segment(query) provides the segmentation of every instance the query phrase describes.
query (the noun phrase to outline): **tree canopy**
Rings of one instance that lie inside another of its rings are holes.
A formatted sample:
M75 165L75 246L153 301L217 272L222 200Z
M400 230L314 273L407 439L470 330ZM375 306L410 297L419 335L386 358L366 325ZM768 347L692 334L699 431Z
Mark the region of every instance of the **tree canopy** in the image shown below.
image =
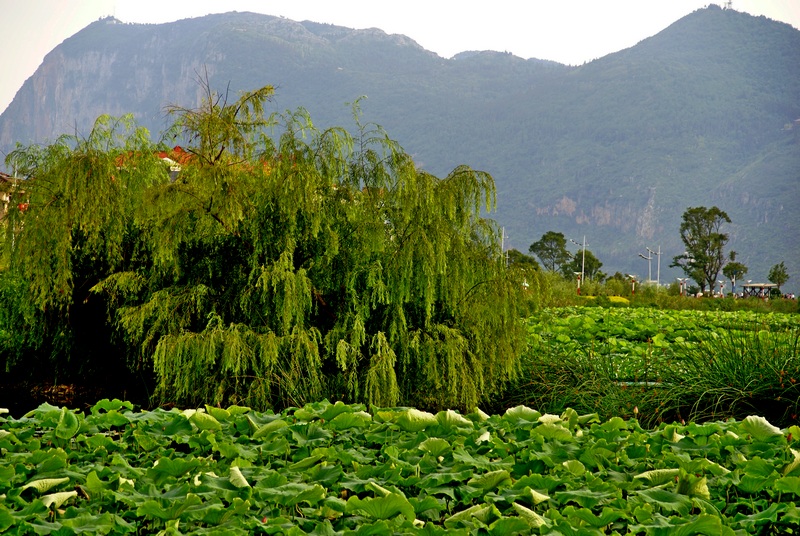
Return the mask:
M728 256L729 260L722 268L722 274L730 280L733 288L735 288L736 279L741 278L746 275L749 269L746 265L736 260L737 253L734 251L730 251Z
M768 280L772 283L776 284L779 290L790 278L788 271L783 260L781 262L771 267L768 276Z
M555 272L560 270L562 266L569 262L570 255L566 248L566 239L562 232L548 231L537 241L530 245L529 251L537 256L545 268L550 271Z
M231 101L209 89L199 109L169 108L176 120L169 134L182 143L182 150L151 142L148 133L127 121L100 117L88 139L65 137L50 146L19 148L7 160L27 178L28 210L12 209L4 243L10 260L0 290L15 287L16 293L0 292L10 311L0 323L31 322L37 334L15 346L80 360L80 348L97 347L97 337L106 338L104 348L123 348L130 368L154 371L157 400L187 405L244 403L258 407L298 405L324 397L382 405L470 408L489 397L514 375L523 339L519 308L520 283L503 264L497 225L479 214L494 207L495 191L491 175L460 165L442 179L417 168L411 158L378 125L362 124L355 105L355 134L339 127L318 131L304 111L267 115L264 110L273 90L267 86ZM12 343L1 348L8 366L15 364ZM95 328L82 334L71 329L78 322Z
M713 289L718 276L726 260L724 255L723 249L729 238L727 234L721 232L721 224L732 222L727 214L715 206L710 208L702 207L696 207L688 208L683 214L680 229L680 235L686 249L684 253L674 257L671 266L680 267L688 277L695 281L703 289Z

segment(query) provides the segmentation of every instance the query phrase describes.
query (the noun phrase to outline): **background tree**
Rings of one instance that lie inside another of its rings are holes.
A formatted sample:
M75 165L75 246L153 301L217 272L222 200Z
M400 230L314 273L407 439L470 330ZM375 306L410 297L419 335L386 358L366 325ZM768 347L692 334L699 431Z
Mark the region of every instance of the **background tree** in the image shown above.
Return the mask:
M783 260L778 264L772 266L768 274L768 280L778 286L778 291L780 294L780 289L790 278L784 262Z
M506 251L506 261L509 266L515 266L521 268L526 268L535 270L539 270L539 264L534 257L525 254L513 248Z
M582 269L586 280L596 280L601 283L607 275L599 270L604 264L588 249L584 251L582 250L571 256L571 260L562 266L562 273L567 277L571 279L575 273L581 273Z
M736 279L742 277L747 274L748 270L747 266L740 262L736 261L736 257L737 253L734 251L730 251L728 256L729 260L722 269L723 275L731 281L731 285L732 291L735 290Z
M39 317L59 313L61 332L70 335L72 306L88 303L102 304L96 338L123 342L130 364L155 374L157 401L184 405L244 403L258 408L297 405L324 397L382 405L411 405L427 408L471 408L490 397L515 372L523 341L519 282L501 260L499 227L479 214L494 206L494 185L490 175L460 165L443 179L418 170L409 156L377 126L361 124L357 112L355 136L340 128L318 131L303 111L265 117L270 87L230 100L209 90L198 109L170 108L177 118L172 132L189 153L174 181L158 155L171 149L152 145L141 133L98 128L89 142L17 150L12 157L17 170L27 161L31 182L31 209L22 216L7 246L15 249L9 275L24 288L23 299ZM57 354L60 360L83 359L74 345ZM51 329L44 339L56 339Z
M544 267L551 272L560 271L562 265L566 264L570 259L570 255L566 247L566 240L564 235L560 232L548 231L539 240L535 242L529 247L529 251L537 256Z
M720 231L722 224L732 222L727 214L716 206L711 208L697 207L687 209L683 214L680 229L680 235L686 249L683 254L674 257L671 266L681 268L687 276L695 281L703 290L712 289L721 269L725 262L723 249L728 240L728 235Z

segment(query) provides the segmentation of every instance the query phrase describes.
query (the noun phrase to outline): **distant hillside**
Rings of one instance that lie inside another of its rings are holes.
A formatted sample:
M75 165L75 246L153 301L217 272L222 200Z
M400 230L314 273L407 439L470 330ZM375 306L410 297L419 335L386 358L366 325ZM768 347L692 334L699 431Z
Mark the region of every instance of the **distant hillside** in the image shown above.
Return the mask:
M492 216L506 227L508 245L524 251L547 230L558 230L579 241L585 236L589 247L604 263L604 271L647 274L647 264L637 254L661 246L661 281L681 275L667 265L682 249L678 234L681 213L688 207L717 205L732 216L730 247L750 269L747 279L764 280L771 265L785 260L795 289L800 277L800 121L800 31L782 23L712 6L693 13L636 46L577 67L494 52L466 52L445 60L404 36L246 13L228 13L158 25L123 24L111 18L95 22L53 50L0 117L0 150L7 152L15 142L47 141L64 132L86 132L97 115L132 113L156 135L167 124L162 108L169 103L192 106L199 97L198 78L207 76L215 90L237 90L276 85L275 110L307 108L318 126L352 125L350 103L362 96L363 119L381 124L427 169L441 175L461 163L491 172L498 186L499 211Z

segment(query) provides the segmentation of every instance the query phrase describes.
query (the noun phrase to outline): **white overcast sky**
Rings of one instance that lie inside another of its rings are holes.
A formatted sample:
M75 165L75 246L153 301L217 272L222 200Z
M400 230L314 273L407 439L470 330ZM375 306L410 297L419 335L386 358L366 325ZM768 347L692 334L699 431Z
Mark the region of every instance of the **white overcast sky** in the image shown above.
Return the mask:
M552 60L567 64L580 64L628 47L662 30L680 18L711 3L723 4L725 0L540 0L410 0L390 2L383 0L8 0L0 0L0 26L4 40L0 53L0 113L4 110L27 78L33 74L47 53L64 40L99 18L112 15L124 22L161 23L218 12L248 11L357 28L377 27L387 32L407 35L427 49L447 58L466 50L488 50L507 51L521 57ZM732 0L733 9L785 22L800 29L800 0Z

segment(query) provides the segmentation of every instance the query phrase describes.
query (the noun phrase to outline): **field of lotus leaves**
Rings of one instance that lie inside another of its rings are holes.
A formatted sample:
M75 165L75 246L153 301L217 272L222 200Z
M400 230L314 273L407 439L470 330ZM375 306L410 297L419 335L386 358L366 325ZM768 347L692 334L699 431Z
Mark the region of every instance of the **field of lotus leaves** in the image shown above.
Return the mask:
M0 418L0 532L11 534L435 534L638 534L673 535L798 534L800 528L800 426L779 429L760 417L695 424L665 424L647 431L635 420L581 415L571 410L552 416L521 405L496 415L444 411L434 414L407 408L373 408L325 401L275 414L242 407L140 411L127 402L104 399L84 413L44 404L21 418Z

